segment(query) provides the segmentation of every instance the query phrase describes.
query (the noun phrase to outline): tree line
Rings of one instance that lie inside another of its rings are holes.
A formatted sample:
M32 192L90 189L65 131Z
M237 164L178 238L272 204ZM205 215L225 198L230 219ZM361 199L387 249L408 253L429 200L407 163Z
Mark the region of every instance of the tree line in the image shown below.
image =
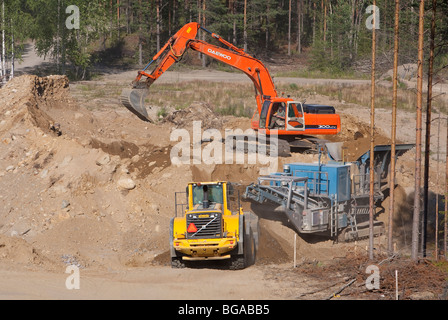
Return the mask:
M371 31L365 24L371 14L367 9L371 3L365 0L149 0L1 0L1 29L2 45L0 71L2 77L13 76L15 61L20 58L27 40L34 40L39 54L53 57L61 74L73 70L75 78L85 78L90 66L95 63L107 63L106 55L98 55L98 51L114 48L127 37L134 36L135 53L132 61L141 65L159 50L172 34L187 22L195 21L232 43L243 48L251 54L263 57L271 57L277 54L300 55L308 51L311 68L333 72L365 67L370 53ZM415 62L418 32L418 0L401 0L400 29L406 31L400 33L400 63ZM379 27L377 33L378 64L391 66L393 46L393 16L394 0L379 0L375 2L379 10ZM445 1L439 0L436 33L437 53L435 62L436 68L442 68L447 59L448 5ZM70 17L66 7L75 5L79 10L80 28L68 29L65 24ZM430 14L431 4L428 0L426 11Z

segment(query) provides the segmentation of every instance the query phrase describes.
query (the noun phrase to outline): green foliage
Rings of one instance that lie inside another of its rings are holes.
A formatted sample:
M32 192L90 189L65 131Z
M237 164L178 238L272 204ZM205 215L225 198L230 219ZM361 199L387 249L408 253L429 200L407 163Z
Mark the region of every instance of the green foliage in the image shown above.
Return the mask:
M104 0L91 1L75 0L27 0L26 7L29 13L33 18L30 22L28 29L28 36L35 41L37 52L45 56L49 55L59 62L58 69L64 74L67 62L72 65L74 69L74 73L70 73L76 78L85 78L87 69L92 65L91 55L92 51L89 46L97 40L106 29L106 13L105 8L108 1ZM80 29L68 29L66 26L66 20L70 17L66 12L67 5L76 5L79 9L80 25Z
M372 13L367 13L366 8L372 3L363 1L351 0L327 1L327 18L323 19L325 15L319 14L317 16L315 41L311 45L312 49L311 66L313 70L336 73L349 70L360 61L368 66L371 58L372 42L372 31L366 27L365 22ZM418 30L418 1L402 0L400 4L399 37L399 64L416 63ZM380 29L376 30L377 69L384 71L392 68L394 39L395 5L393 1L377 0L376 4L379 9L379 21ZM448 4L441 0L437 2L436 44L438 45L436 55L435 66L444 67L443 61L448 53L448 30L447 26L448 14ZM427 2L425 18L425 30L429 29L431 14L431 3ZM425 45L424 57L428 56L429 45Z
M297 50L299 23L301 27L300 38L302 47L309 48L310 74L326 74L339 75L350 74L359 62L369 65L372 32L364 25L369 14L365 11L370 2L358 0L308 0L292 0L290 9L288 0L188 0L161 0L155 1L139 0L1 0L5 2L6 7L4 28L6 33L6 47L8 55L12 49L12 34L14 34L17 57L28 38L34 40L39 54L54 58L58 63L58 72L71 74L76 78L89 77L89 70L94 63L109 63L113 61L137 63L141 54L144 65L156 52L158 37L162 46L182 25L191 21L200 21L204 15L206 20L201 22L209 30L240 47L244 47L244 18L246 18L248 53L268 58L278 53L287 54L289 33L293 55L300 55ZM400 14L400 63L415 63L418 25L418 0L402 0ZM394 3L387 0L377 0L376 4L380 10L380 27L377 31L378 66L390 69L393 45ZM439 0L437 10L436 41L437 49L435 63L435 70L444 68L447 64L448 48L448 5L446 1ZM81 23L79 30L69 30L64 26L68 15L65 10L69 4L79 6ZM426 5L425 29L429 28L431 8L429 1ZM160 13L160 33L157 38L156 8ZM206 41L216 43L207 33ZM246 13L244 17L244 6L247 2ZM429 46L425 46L425 58ZM289 16L292 24L289 29Z
M165 106L164 106L160 108L157 113L157 117L160 119L161 118L165 118L168 114L168 112Z

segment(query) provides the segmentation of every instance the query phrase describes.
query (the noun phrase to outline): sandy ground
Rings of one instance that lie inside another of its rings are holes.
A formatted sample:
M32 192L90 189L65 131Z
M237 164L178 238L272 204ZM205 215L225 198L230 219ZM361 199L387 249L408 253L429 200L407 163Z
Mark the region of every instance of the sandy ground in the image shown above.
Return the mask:
M181 126L180 122L165 121L153 124L143 122L131 114L114 99L103 97L95 100L96 108L91 108L83 95L80 83L71 85L65 77L54 76L42 78L26 75L13 80L0 90L0 207L0 299L274 299L318 299L327 297L348 280L347 272L359 275L359 265L347 266L347 270L335 272L325 278L298 271L293 265L294 232L280 216L274 214L261 219L260 250L256 264L244 270L230 271L219 265L174 270L169 266L168 233L169 219L174 215L173 192L182 190L189 181L224 179L246 185L256 180L260 173L258 165L173 165L170 160L170 151L174 144L169 137L172 129ZM348 254L365 254L366 242L343 244L324 239L305 240L297 237L297 265L305 267L329 266ZM368 149L368 108L352 105L335 105L342 115L343 129L337 141L345 141L353 154ZM404 231L412 195L409 189L413 182L412 151L399 162L397 178L401 193L397 205L401 210L398 218ZM183 114L184 123L199 118L205 125L244 129L249 127L248 120L229 116L218 116L200 104ZM208 80L213 81L247 81L246 76L233 73L196 71L189 73L168 71L160 81ZM119 84L124 87L135 77L135 71L112 73L94 81L104 84ZM69 264L80 267L80 290L67 290L66 281L70 275L64 272ZM381 141L387 141L388 113L379 111L377 133ZM317 155L294 154L289 158L279 158L279 165L294 161L317 162ZM403 127L397 134L402 143L412 143L412 126ZM283 78L275 81L306 83L318 80ZM413 118L413 113L402 113L399 120L409 124ZM398 247L405 252L410 247L405 238ZM384 249L384 238L378 238L376 246L379 251ZM322 104L335 102L323 96L317 97ZM354 141L355 133L361 133L363 138ZM253 209L250 204L244 203L245 209ZM358 287L363 285L361 276ZM348 83L352 80L339 80Z
M165 300L178 299L185 300L196 299L207 300L211 299L228 300L251 300L282 299L286 297L278 288L278 281L264 279L264 272L258 268L252 268L231 273L221 270L185 269L178 270L167 267L153 267L149 268L138 268L127 271L115 272L108 272L104 274L93 274L88 271L80 271L80 289L67 290L65 283L69 274L59 273L14 271L2 272L2 277L7 275L8 281L2 281L2 287L0 295L0 299L104 299ZM284 287L282 291L288 290L300 294L303 288L292 288ZM221 288L217 293L216 288Z

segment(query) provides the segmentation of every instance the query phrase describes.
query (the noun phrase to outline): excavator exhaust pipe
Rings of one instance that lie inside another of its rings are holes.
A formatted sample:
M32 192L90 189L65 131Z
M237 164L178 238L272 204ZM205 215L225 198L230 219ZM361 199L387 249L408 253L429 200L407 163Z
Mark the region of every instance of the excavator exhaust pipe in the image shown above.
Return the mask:
M121 103L130 111L142 120L149 122L154 122L150 118L145 107L145 99L148 93L148 88L141 88L123 89L121 96Z

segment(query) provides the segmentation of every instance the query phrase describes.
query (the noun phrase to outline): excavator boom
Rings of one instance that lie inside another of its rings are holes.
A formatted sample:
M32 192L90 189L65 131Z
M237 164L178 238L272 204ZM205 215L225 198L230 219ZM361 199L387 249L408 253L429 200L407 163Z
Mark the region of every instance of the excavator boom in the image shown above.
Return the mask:
M144 102L147 90L157 79L175 63L179 62L186 50L191 49L211 57L235 68L245 73L253 82L257 92L256 96L258 111L261 112L261 103L263 95L273 97L277 97L277 93L275 89L273 81L267 69L260 60L254 58L247 54L241 49L228 42L217 35L200 26L197 22L193 22L187 24L168 40L162 49L157 53L146 67L141 71L139 71L137 76L132 83L132 89L127 89L123 91L121 99L122 103L132 112L144 120L151 121L144 106ZM199 29L209 33L212 37L228 47L228 49L216 46L200 40L196 39L197 34ZM150 74L145 71L160 58L160 60L157 65ZM147 79L142 80L143 76Z

